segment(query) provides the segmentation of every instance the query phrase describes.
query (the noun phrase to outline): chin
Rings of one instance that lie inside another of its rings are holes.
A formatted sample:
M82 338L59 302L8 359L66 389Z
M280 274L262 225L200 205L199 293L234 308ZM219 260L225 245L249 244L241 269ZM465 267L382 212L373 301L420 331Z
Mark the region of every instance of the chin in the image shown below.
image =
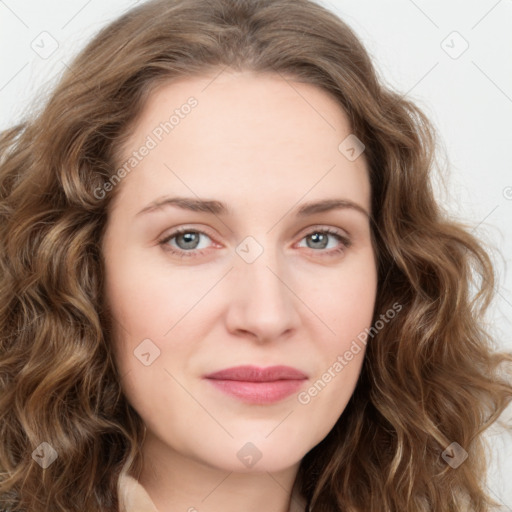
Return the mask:
M182 456L192 458L197 462L219 470L237 473L254 473L277 472L287 469L299 463L303 456L312 447L301 444L300 446L292 445L276 438L275 442L268 440L260 441L256 440L252 441L248 440L240 441L233 439L226 443L215 443L215 447L211 446L195 446L193 452L186 453L182 452Z

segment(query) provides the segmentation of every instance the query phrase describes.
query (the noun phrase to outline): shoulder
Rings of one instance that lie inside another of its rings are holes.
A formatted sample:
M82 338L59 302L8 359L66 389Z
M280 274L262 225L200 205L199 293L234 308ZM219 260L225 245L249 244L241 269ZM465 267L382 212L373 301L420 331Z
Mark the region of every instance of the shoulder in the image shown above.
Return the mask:
M118 481L119 508L119 512L158 512L155 506L144 487L134 478L128 475L121 475Z

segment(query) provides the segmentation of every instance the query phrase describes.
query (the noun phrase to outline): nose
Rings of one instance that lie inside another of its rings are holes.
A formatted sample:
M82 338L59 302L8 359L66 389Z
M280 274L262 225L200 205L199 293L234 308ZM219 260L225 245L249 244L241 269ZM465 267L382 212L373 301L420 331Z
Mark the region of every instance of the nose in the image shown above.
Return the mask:
M288 336L298 327L300 319L297 306L300 301L294 293L290 275L277 251L265 248L262 254L251 264L235 255L236 259L234 271L230 274L230 297L226 321L228 330L234 334L249 336L260 342L267 342Z

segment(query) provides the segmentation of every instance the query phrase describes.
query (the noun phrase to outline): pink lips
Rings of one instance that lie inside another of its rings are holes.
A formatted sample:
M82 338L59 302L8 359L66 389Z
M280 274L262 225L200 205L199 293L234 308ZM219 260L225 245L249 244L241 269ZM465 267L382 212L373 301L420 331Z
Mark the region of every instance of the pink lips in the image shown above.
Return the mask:
M257 404L266 404L279 401L296 392L307 378L303 372L288 366L276 366L264 368L253 366L239 366L215 372L205 376L216 388L225 393L235 397L245 402Z

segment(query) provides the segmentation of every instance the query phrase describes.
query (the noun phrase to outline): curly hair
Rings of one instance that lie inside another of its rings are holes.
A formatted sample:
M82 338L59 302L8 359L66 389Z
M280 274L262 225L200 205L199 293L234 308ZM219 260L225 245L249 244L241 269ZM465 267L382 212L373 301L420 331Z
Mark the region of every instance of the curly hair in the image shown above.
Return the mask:
M495 271L488 251L466 226L449 218L436 201L431 184L435 153L435 131L424 113L407 98L383 86L369 56L352 30L333 13L310 0L153 0L136 7L101 30L69 66L41 111L0 135L0 509L25 512L116 511L119 505L116 484L120 475L140 466L144 424L123 393L111 346L112 325L104 302L104 260L100 249L108 214L119 187L106 194L97 194L115 173L120 149L135 125L149 94L160 84L227 69L272 73L314 85L331 94L347 114L353 133L365 144L372 192L372 228L378 259L378 286L374 319L398 302L403 308L398 316L370 340L357 386L344 413L327 436L302 459L297 478L310 512L487 511L496 505L485 490L486 456L482 433L499 418L511 400L510 353L500 352L482 320L494 294ZM45 441L57 451L59 457L43 472L30 454ZM470 453L466 461L454 470L441 455L453 441Z

